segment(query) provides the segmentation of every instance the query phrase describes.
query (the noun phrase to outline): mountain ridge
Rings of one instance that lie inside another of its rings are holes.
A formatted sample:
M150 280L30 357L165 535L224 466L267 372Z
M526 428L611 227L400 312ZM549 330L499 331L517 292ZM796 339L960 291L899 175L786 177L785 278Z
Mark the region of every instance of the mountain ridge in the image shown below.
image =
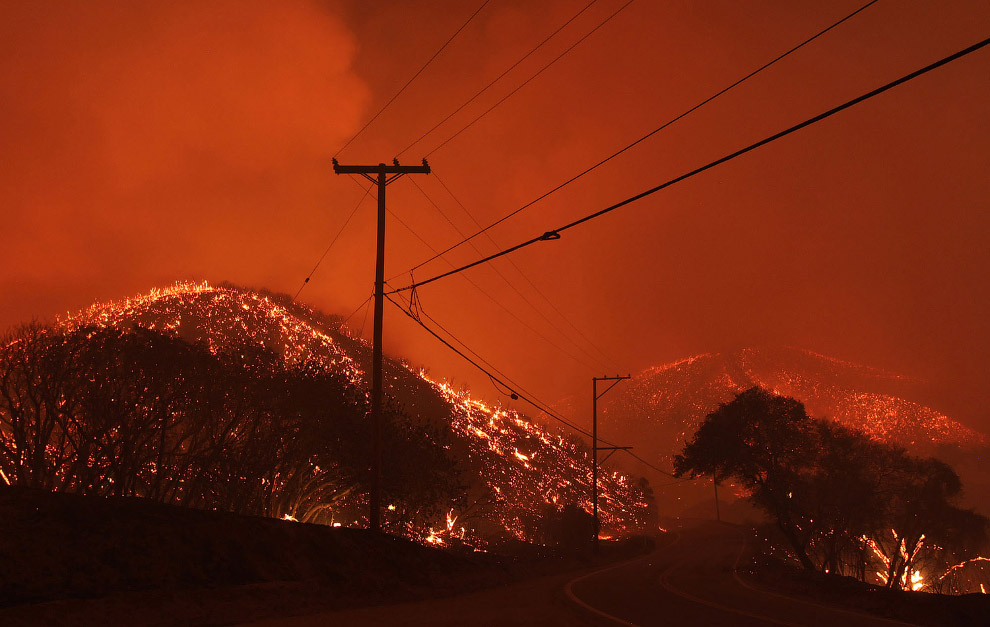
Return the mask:
M386 357L384 366L385 392L396 399L409 417L449 427L455 436L454 450L472 471L465 506L450 509L445 519L420 532L424 541L439 544L458 538L506 535L517 540L532 541L540 538L542 519L571 502L591 511L590 456L588 448L580 439L544 426L515 411L489 405L396 360ZM343 373L351 384L367 392L367 372L370 368L371 348L365 341L349 336L339 318L293 302L289 296L225 285L214 286L205 283L181 283L122 300L99 303L57 322L67 330L92 325L126 330L135 326L175 334L187 341L204 343L213 351L237 352L240 346L264 347L292 364L313 361ZM647 526L653 510L648 486L625 473L603 472L600 477L602 533L618 535Z

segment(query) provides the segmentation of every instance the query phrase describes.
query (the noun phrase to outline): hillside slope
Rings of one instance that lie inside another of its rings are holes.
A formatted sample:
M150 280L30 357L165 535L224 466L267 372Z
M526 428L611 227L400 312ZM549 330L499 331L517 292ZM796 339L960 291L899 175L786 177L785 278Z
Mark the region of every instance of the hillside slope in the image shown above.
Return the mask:
M565 433L546 429L520 413L486 405L394 360L385 359L386 394L395 399L413 420L450 430L454 438L452 450L467 469L465 503L428 529L416 530L426 541L441 544L455 537L476 543L483 538L503 536L530 541L538 539L540 521L550 512L574 502L590 511L590 456L585 444ZM176 334L187 341L205 343L214 351L235 352L243 346L268 349L291 363L313 361L343 374L352 385L365 390L371 355L370 345L348 336L339 319L292 302L288 296L258 292L232 286L185 283L122 301L97 304L59 322L67 330L92 325L128 330L134 326ZM600 476L601 516L604 532L613 535L647 527L652 512L647 486L622 473L606 471Z
M619 438L639 436L638 441L660 461L667 463L692 435L706 415L743 390L756 386L802 401L811 416L832 419L845 425L865 432L875 439L900 445L919 455L931 455L948 447L974 448L987 445L987 438L935 410L904 397L912 393L915 383L903 377L795 348L761 349L750 348L728 353L705 354L647 369L619 388L602 412L601 423Z

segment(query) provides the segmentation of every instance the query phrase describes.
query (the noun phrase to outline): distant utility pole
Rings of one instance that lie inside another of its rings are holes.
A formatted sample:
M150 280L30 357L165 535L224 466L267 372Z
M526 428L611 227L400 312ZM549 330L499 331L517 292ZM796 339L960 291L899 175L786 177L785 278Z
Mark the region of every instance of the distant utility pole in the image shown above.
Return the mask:
M622 380L629 379L631 375L625 376L617 376L593 377L593 427L592 431L593 445L593 461L592 466L593 482L593 514L595 527L594 544L594 549L597 554L599 547L599 538L600 524L598 510L598 450L616 451L614 450L628 450L633 447L619 447L615 446L603 447L598 447L597 426L597 401ZM600 394L598 393L597 386L599 381L614 381Z
M372 418L373 428L372 485L370 495L370 524L372 531L381 532L382 454L383 393L383 362L382 337L385 229L385 189L387 185L406 174L429 174L431 170L425 158L420 166L401 166L395 158L392 165L381 163L375 166L351 165L340 165L334 157L333 168L336 174L360 174L378 187L377 257L376 266L372 382Z

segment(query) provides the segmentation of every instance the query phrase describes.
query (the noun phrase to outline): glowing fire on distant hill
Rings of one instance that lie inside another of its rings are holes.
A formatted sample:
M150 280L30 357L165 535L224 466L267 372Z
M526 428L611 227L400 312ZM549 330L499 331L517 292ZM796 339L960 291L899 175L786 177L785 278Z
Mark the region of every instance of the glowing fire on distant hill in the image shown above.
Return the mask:
M987 437L935 410L897 395L909 391L913 381L892 374L795 348L771 349L749 349L728 353L702 354L644 370L615 392L601 411L601 423L617 439L630 439L636 434L639 451L660 460L670 460L690 438L707 414L745 389L755 386L802 401L811 416L831 419L863 432L878 441L896 443L918 454L931 455L942 445L976 446L988 444Z

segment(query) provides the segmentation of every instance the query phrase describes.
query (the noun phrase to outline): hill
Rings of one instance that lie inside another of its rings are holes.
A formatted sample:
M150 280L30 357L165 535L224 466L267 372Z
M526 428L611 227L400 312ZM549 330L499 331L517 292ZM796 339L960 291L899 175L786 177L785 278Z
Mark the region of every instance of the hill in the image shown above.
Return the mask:
M835 420L849 427L863 431L878 440L901 445L919 455L930 455L945 447L977 447L987 445L987 437L966 427L937 411L906 398L918 384L909 379L860 365L793 348L763 349L750 348L728 353L705 354L648 369L636 375L628 384L618 387L611 400L601 412L601 423L617 435L650 433L647 444L651 452L663 460L669 460L693 434L705 415L744 390L756 385L803 402L810 415Z
M493 539L541 540L543 520L571 502L590 510L590 456L587 448L578 438L540 426L522 414L487 405L391 358L385 361L386 394L395 400L411 421L428 429L442 429L451 439L450 450L462 465L466 487L463 500L431 525L405 531L430 543L443 544L455 538L477 546ZM340 319L293 302L288 296L254 291L233 286L184 283L121 301L98 304L58 322L59 328L69 331L94 327L127 331L139 328L175 335L188 342L207 346L214 353L236 354L251 350L268 350L288 364L313 363L340 374L358 393L364 393L372 353L367 343L349 336ZM619 472L605 472L599 481L603 499L600 510L604 533L618 535L649 526L652 513L649 489L645 483ZM353 495L347 504L347 512L359 511L363 495ZM337 516L347 524L363 525L363 520ZM309 519L305 512L298 519Z
M803 402L811 416L831 419L864 432L877 440L902 446L917 456L936 456L954 465L963 477L968 489L970 502L980 506L990 487L982 462L990 452L988 437L911 398L920 396L921 382L883 371L796 348L748 348L732 352L702 354L644 370L609 395L599 413L600 430L616 441L635 442L639 453L663 467L671 467L672 458L692 436L706 415L742 391L756 385ZM697 499L708 498L698 491L684 492L679 486L670 489L684 501L680 505L693 505Z

